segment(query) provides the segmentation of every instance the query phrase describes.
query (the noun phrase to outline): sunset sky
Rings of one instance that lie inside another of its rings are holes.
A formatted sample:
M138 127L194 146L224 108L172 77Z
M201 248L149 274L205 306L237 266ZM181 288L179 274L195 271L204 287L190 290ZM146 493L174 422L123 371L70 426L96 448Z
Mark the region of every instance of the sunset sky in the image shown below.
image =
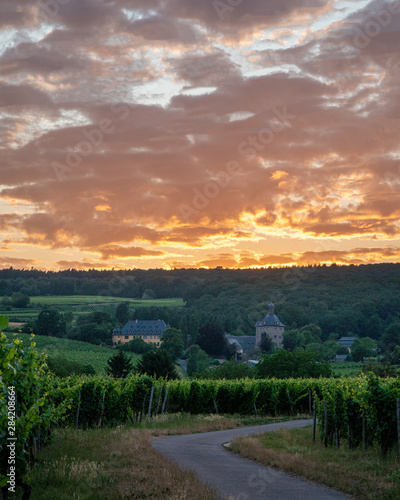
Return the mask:
M323 263L353 264L400 261L400 1L330 0L1 0L0 15L0 268L80 269L101 268L247 267Z

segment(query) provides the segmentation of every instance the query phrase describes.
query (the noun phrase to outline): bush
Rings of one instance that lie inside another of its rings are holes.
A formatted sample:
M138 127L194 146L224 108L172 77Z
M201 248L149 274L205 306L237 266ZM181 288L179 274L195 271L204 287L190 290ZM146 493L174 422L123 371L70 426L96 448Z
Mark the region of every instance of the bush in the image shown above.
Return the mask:
M302 349L295 349L292 353L283 349L278 349L274 355L263 355L260 363L255 368L256 372L260 378L269 378L273 377L278 378L330 377L332 373L330 365L324 362L319 363L315 361L315 354L309 351L305 351Z
M50 388L48 372L44 357L37 353L34 342L29 346L24 346L22 341L17 339L10 340L0 331L0 487L4 490L8 482L7 474L11 466L15 467L16 485L24 488L27 495L29 491L29 486L23 483L35 444L46 442L49 438L50 429L51 425L61 418L63 412L66 408L66 400L65 396L59 406L55 406L52 392ZM8 437L19 436L15 442L15 462L11 465L8 461L10 453ZM13 391L15 395L15 428L10 422L7 403L12 403ZM0 316L0 329L7 326L8 320Z

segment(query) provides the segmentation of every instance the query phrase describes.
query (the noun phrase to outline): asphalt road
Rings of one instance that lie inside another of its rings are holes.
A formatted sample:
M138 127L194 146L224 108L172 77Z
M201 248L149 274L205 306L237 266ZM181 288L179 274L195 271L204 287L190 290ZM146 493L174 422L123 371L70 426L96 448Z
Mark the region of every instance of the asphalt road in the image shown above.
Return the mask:
M349 498L343 494L328 488L290 476L286 473L263 466L234 454L225 449L222 445L238 437L242 437L274 430L280 428L296 428L312 424L312 420L296 420L286 422L241 428L214 432L156 438L153 442L154 448L175 462L184 469L193 470L208 485L218 490L223 497L232 500L342 500Z

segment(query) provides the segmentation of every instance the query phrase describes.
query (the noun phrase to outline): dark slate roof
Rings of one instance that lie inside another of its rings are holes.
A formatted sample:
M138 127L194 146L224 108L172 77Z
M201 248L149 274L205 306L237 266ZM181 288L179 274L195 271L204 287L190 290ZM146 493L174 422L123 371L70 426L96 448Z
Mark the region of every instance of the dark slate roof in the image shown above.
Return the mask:
M351 347L354 342L356 338L357 337L341 337L336 343L344 347Z
M239 343L243 350L243 352L246 352L251 349L254 348L256 341L256 337L254 336L240 336L226 335L227 340L233 340Z
M163 334L165 330L170 327L162 320L132 320L127 322L121 331L121 335L144 335L159 334Z
M257 327L258 325L275 326L284 326L276 315L270 312L264 318L262 322L257 322Z

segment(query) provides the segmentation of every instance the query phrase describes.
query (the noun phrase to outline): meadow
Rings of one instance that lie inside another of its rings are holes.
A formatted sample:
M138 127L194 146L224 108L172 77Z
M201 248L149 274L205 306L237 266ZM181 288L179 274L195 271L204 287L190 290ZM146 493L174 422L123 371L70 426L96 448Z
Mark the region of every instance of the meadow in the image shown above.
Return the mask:
M2 306L0 303L0 315L7 316L11 322L26 322L35 320L42 307L47 306L51 306L55 307L62 312L72 312L74 316L78 316L95 312L106 312L115 315L116 309L119 303L124 302L128 302L131 309L138 307L150 307L154 306L161 307L183 307L184 303L182 298L145 299L135 299L111 296L111 297L91 295L72 295L70 296L39 296L31 297L31 301L30 307L24 308L16 308L9 306Z

